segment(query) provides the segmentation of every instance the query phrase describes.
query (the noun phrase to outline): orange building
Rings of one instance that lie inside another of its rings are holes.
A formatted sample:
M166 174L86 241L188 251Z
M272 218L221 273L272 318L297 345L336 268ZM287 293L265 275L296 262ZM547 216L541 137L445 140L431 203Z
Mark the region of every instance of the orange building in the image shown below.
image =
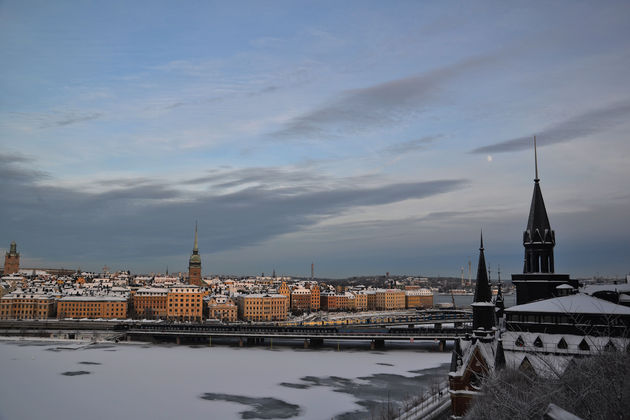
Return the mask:
M223 322L233 322L237 321L238 315L238 309L236 305L232 300L225 297L219 298L211 298L208 302L208 308L209 318L219 320Z
M120 296L66 296L59 299L57 307L57 318L100 318L113 319L111 318L123 319L127 318L128 302L127 298Z
M4 269L3 273L6 275L16 273L19 271L19 265L20 255L16 249L16 244L14 240L10 244L10 251L5 253Z
M167 318L172 320L185 321L202 321L203 309L202 302L203 294L199 287L195 285L176 285L168 288L167 301Z
M408 290L405 292L406 308L433 308L433 294L431 290L427 289L419 289L417 290Z
M301 311L305 312L311 310L311 290L304 288L295 288L291 293L291 311Z
M239 318L246 321L255 321L259 322L270 321L279 321L286 320L288 309L288 299L285 295L279 294L252 294L250 295L242 295L238 297L237 301Z
M377 305L376 300L376 291L368 291L367 293L366 291L367 299L367 309L370 310L376 310Z
M320 308L320 289L318 285L316 284L312 284L310 288L311 292L311 310L314 311L318 311Z
M337 295L332 292L323 292L320 297L321 309L325 311L335 311L339 309Z
M20 291L15 291L3 296L0 300L0 319L45 319L54 317L56 306L54 297L40 294L27 293Z
M155 319L163 319L167 317L168 289L164 288L140 288L133 295L132 299L134 314L136 318Z
M405 292L401 290L397 289L380 289L376 291L376 310L386 310L405 309Z

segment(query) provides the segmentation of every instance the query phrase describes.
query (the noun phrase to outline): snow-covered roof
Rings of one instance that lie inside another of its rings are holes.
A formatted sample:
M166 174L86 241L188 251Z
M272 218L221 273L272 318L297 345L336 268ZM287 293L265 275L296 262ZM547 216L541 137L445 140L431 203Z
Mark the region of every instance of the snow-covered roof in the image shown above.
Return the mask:
M77 296L65 296L59 299L62 301L110 301L127 302L127 297L118 296L106 295L108 296L102 295L98 296L98 295L94 296L88 295L81 295Z
M506 313L527 312L558 313L603 314L626 315L630 315L630 307L619 305L581 293L573 295L560 297L537 301L521 305L513 306L505 310Z
M626 283L619 284L598 284L588 285L582 288L581 291L586 294L591 295L594 293L602 291L614 291L620 293L630 293L630 284Z

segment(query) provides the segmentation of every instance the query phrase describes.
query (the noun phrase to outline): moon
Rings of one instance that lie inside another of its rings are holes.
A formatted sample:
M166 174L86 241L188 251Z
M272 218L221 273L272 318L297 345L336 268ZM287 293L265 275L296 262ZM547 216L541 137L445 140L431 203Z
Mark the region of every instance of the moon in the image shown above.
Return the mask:
M487 161L490 162L494 161L493 160L493 159L492 155L488 155L487 157Z

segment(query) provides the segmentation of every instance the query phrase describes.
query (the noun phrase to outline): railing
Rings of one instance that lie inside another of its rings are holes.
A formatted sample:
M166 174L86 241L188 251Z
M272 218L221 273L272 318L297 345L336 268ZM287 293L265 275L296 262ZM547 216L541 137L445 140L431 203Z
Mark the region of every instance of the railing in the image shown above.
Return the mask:
M439 383L438 390L431 394L421 396L417 403L408 408L403 412L399 413L395 420L410 420L430 418L434 415L440 414L448 408L444 405L450 405L450 399L448 382Z

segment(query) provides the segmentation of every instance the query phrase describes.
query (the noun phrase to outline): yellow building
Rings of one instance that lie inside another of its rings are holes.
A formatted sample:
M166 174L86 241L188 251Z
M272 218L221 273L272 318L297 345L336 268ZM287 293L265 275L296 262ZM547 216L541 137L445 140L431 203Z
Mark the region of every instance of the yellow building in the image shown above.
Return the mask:
M405 293L406 304L406 308L433 308L433 292L429 289L420 289L418 290L407 290Z
M66 318L100 318L113 319L111 318L123 319L127 318L128 302L127 298L120 296L66 296L59 299L57 307L57 318L61 319Z
M355 293L355 309L358 311L363 311L367 310L368 306L368 295L365 293Z
M167 318L172 320L185 321L202 321L203 309L202 303L203 294L200 288L195 285L176 285L168 288L167 299Z
M288 299L285 295L279 294L253 294L249 295L240 295L237 300L239 319L247 321L254 321L258 322L271 321L281 321L286 320L288 309Z
M164 288L147 288L139 288L133 295L132 300L135 317L149 319L161 319L167 317L168 293L168 289Z
M401 290L397 289L380 289L376 291L376 310L389 310L404 309L406 304L405 299L405 292Z
M26 293L21 291L14 291L3 296L0 300L0 319L46 319L54 316L56 307L54 297L41 294Z

